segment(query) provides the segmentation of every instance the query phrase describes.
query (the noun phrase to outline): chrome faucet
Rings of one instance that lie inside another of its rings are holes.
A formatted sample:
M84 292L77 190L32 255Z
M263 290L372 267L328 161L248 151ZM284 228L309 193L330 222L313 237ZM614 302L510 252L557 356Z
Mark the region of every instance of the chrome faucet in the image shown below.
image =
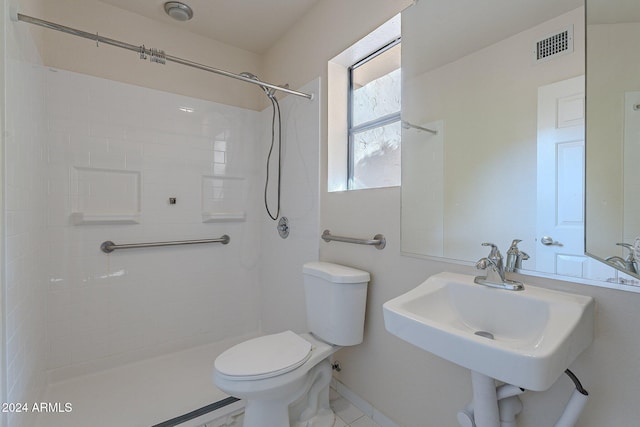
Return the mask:
M611 256L606 258L605 261L627 271L634 273L638 273L637 265L637 261L634 256L634 250L632 244L622 243L615 244L626 248L630 251L628 255L625 259L619 256Z
M514 239L508 251L504 270L506 272L518 272L522 267L522 260L529 260L529 255L518 248L518 244L523 240L518 239Z
M515 281L505 278L505 272L503 262L503 258L497 246L492 243L482 243L482 246L492 246L488 256L479 260L476 264L476 268L479 269L486 270L487 274L486 276L476 276L474 280L475 283L491 287L516 291L524 289L524 285L520 282Z

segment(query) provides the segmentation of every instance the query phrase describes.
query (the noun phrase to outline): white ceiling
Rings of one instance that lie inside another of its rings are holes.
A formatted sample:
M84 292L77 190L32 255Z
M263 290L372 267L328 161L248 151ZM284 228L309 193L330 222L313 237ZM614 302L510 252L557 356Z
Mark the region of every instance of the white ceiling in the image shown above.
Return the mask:
M99 0L105 3L156 20L175 25L197 34L237 47L259 54L263 53L280 39L286 32L301 17L320 0L181 0L194 10L194 17L190 21L184 22L175 21L165 14L163 6L166 0Z

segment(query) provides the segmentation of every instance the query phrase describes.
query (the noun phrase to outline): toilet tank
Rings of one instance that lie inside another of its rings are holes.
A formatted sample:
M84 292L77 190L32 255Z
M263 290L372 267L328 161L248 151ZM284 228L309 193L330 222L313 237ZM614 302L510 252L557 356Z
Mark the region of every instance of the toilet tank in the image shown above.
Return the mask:
M317 337L329 343L342 346L356 345L362 342L363 337L367 290L367 286L370 279L368 272L337 264L322 262L310 262L304 264L303 269L308 329Z

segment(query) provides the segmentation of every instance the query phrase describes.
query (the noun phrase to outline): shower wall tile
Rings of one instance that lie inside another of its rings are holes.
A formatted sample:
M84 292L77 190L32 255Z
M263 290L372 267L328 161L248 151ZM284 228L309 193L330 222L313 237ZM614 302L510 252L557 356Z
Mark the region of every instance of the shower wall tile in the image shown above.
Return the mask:
M6 179L4 183L5 201L5 242L6 256L4 270L6 285L4 298L5 314L6 364L3 368L7 402L22 402L37 401L46 383L45 373L47 364L46 331L46 265L41 260L46 259L47 161L45 130L44 97L45 82L42 68L11 57L6 64L6 104L12 107L6 109L5 157ZM6 414L8 427L20 427L29 423L28 416ZM11 46L17 42L10 33L6 45Z
M318 95L320 91L320 80L316 79L300 89L305 92L317 94L312 101L296 97L286 97L281 103L283 126L283 154L281 215L289 219L290 233L286 240L279 237L276 228L277 221L272 221L265 213L261 213L263 220L261 247L262 268L261 275L264 279L263 292L261 300L261 320L264 331L272 333L288 329L298 332L306 332L306 318L302 266L306 262L318 260L320 233L319 211L320 185L320 101ZM262 151L261 158L265 159L268 153L271 131L271 110L267 109L262 112L263 126L260 142ZM276 187L274 177L269 193L271 210L275 213ZM259 190L262 194L264 182Z
M48 287L47 338L49 351L47 362L53 379L62 379L173 350L255 332L259 329L259 267L256 247L260 247L260 199L252 191L260 179L255 138L260 113L44 67L42 72L46 81L46 131L48 255L46 270ZM202 179L223 171L247 183L218 196L247 211L247 221L234 223L202 223ZM139 224L72 224L70 217L74 210L85 208L94 214L115 212L125 201L136 200L126 179L139 176ZM98 248L106 240L122 243L162 241L218 237L223 234L231 235L231 243L124 250L105 255ZM25 243L17 238L13 243L20 254ZM194 113L181 112L180 107L192 108ZM169 197L177 198L177 204L169 204Z

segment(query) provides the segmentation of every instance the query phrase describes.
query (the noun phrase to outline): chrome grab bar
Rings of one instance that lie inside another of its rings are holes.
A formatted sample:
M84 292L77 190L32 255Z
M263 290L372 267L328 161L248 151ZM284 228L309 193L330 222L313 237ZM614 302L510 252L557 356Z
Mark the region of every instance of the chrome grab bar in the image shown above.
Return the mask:
M321 237L325 242L336 241L357 244L374 246L378 249L383 249L386 245L386 241L385 237L381 234L377 234L371 239L362 239L347 237L331 235L328 229L323 232Z
M116 244L111 241L105 241L100 245L100 249L105 253L110 253L118 249L129 249L151 247L153 247L183 245L213 243L221 243L226 245L230 242L230 238L228 235L224 235L219 238L210 239L190 240L160 242L141 243L121 244Z

